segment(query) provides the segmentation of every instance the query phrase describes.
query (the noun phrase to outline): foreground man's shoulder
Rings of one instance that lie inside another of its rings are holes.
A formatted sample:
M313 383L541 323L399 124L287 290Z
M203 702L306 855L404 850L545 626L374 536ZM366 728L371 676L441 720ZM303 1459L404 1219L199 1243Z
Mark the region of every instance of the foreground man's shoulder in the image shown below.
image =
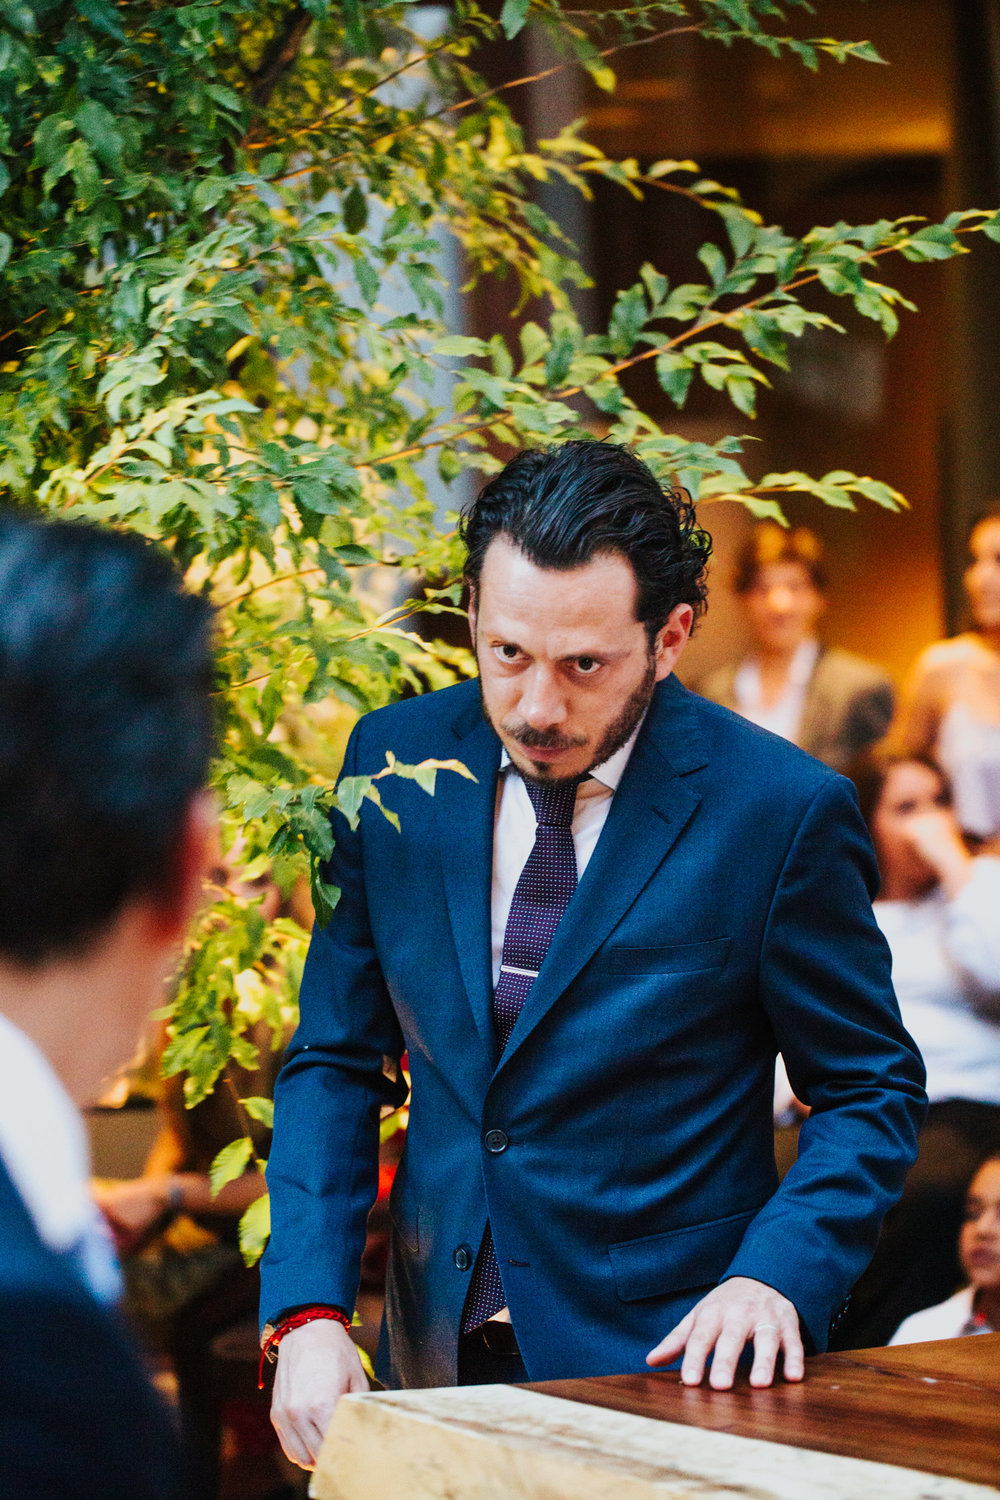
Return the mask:
M692 694L692 708L699 718L709 763L728 775L735 764L740 780L754 776L763 784L782 784L789 788L800 787L806 794L815 794L824 784L842 782L843 778L816 758L784 738L751 722L735 711Z
M359 720L355 733L366 743L383 743L392 748L391 737L423 734L436 727L462 726L463 720L481 717L478 681L471 679L431 692L400 700L370 711Z

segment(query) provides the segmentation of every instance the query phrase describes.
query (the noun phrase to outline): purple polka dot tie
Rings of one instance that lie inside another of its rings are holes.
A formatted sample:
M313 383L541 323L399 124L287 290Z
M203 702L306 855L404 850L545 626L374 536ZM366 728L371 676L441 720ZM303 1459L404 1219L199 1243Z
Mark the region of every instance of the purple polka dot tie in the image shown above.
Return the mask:
M514 892L504 936L500 975L493 997L493 1018L501 1054L507 1045L518 1016L536 978L557 927L577 886L577 867L571 827L579 781L550 784L524 782L537 819L535 843L522 870ZM506 1306L507 1300L488 1222L473 1271L462 1322L463 1333L475 1329Z

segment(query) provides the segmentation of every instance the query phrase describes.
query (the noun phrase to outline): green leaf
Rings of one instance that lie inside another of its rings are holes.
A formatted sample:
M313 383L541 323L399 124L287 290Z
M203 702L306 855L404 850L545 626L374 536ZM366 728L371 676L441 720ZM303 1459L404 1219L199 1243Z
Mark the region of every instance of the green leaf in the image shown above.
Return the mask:
M484 339L456 334L450 334L436 341L431 347L431 354L449 357L467 357L484 356L489 353L489 345Z
M274 1106L271 1098L251 1096L240 1101L250 1118L264 1125L268 1130L273 1129L273 1116Z
M74 116L75 123L92 148L96 156L109 168L116 171L123 171L123 137L113 114L96 99L88 98L81 103Z
M379 275L374 266L364 259L360 259L354 262L353 268L361 295L369 306L373 305L377 299L380 287Z
M645 325L647 314L647 304L642 284L634 286L618 294L609 324L609 336L612 353L620 358L629 355L634 347L638 336Z
M718 246L711 242L707 242L701 246L697 253L700 260L709 274L714 286L718 287L726 278L728 270L724 256Z
M371 776L347 776L341 778L337 785L336 798L336 807L347 819L352 828L356 828L361 803L371 784Z
M531 0L505 0L500 15L500 23L508 40L512 40L522 29L527 19L530 9Z
M664 352L657 356L655 363L657 377L662 388L679 409L684 406L694 371L694 364L684 355L672 352Z
M344 197L343 204L344 225L349 234L359 234L366 226L368 219L368 202L367 197L359 184L355 183Z
M250 1137L243 1137L230 1143L219 1151L212 1162L209 1171L210 1185L212 1196L216 1197L223 1186L241 1176L251 1161L253 1148Z
M192 207L199 212L206 212L213 208L225 195L229 186L227 179L216 176L211 176L200 181L196 184L192 197Z
M271 1228L269 1195L265 1193L251 1203L240 1218L238 1229L240 1250L245 1264L251 1266L257 1263L263 1253L269 1237Z
M13 246L13 242L10 236L4 231L0 231L0 272L6 266L11 254Z
M756 384L754 379L748 374L741 372L729 375L725 383L725 389L730 398L739 410L752 417L756 415Z

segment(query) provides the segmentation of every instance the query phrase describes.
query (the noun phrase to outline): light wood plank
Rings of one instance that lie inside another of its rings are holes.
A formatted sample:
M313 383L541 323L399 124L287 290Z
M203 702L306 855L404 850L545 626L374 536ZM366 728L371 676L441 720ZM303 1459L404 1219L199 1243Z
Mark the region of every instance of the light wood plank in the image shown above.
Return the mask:
M328 1432L309 1491L316 1500L495 1500L859 1500L997 1500L994 1488L887 1464L828 1454L587 1405L517 1387L496 1386L426 1391L390 1392L342 1399Z

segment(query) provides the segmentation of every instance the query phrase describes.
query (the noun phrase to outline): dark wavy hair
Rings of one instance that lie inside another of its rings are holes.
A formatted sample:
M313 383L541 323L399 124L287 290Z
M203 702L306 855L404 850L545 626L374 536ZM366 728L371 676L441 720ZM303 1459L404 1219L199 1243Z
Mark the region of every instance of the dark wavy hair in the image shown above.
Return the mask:
M183 819L191 798L205 783L215 736L213 707L212 609L205 599L185 591L179 572L164 552L138 537L80 523L31 521L11 512L0 516L0 881L0 954L28 966L80 951L101 934L131 897L171 889Z
M547 450L526 450L512 459L463 512L459 531L467 549L464 577L476 589L488 547L499 535L510 540L538 567L567 571L587 563L600 554L619 553L630 562L637 582L636 614L652 640L678 603L691 604L696 621L706 607L705 571L713 543L697 522L693 504L684 489L664 489L649 468L626 447L593 440L574 440Z

